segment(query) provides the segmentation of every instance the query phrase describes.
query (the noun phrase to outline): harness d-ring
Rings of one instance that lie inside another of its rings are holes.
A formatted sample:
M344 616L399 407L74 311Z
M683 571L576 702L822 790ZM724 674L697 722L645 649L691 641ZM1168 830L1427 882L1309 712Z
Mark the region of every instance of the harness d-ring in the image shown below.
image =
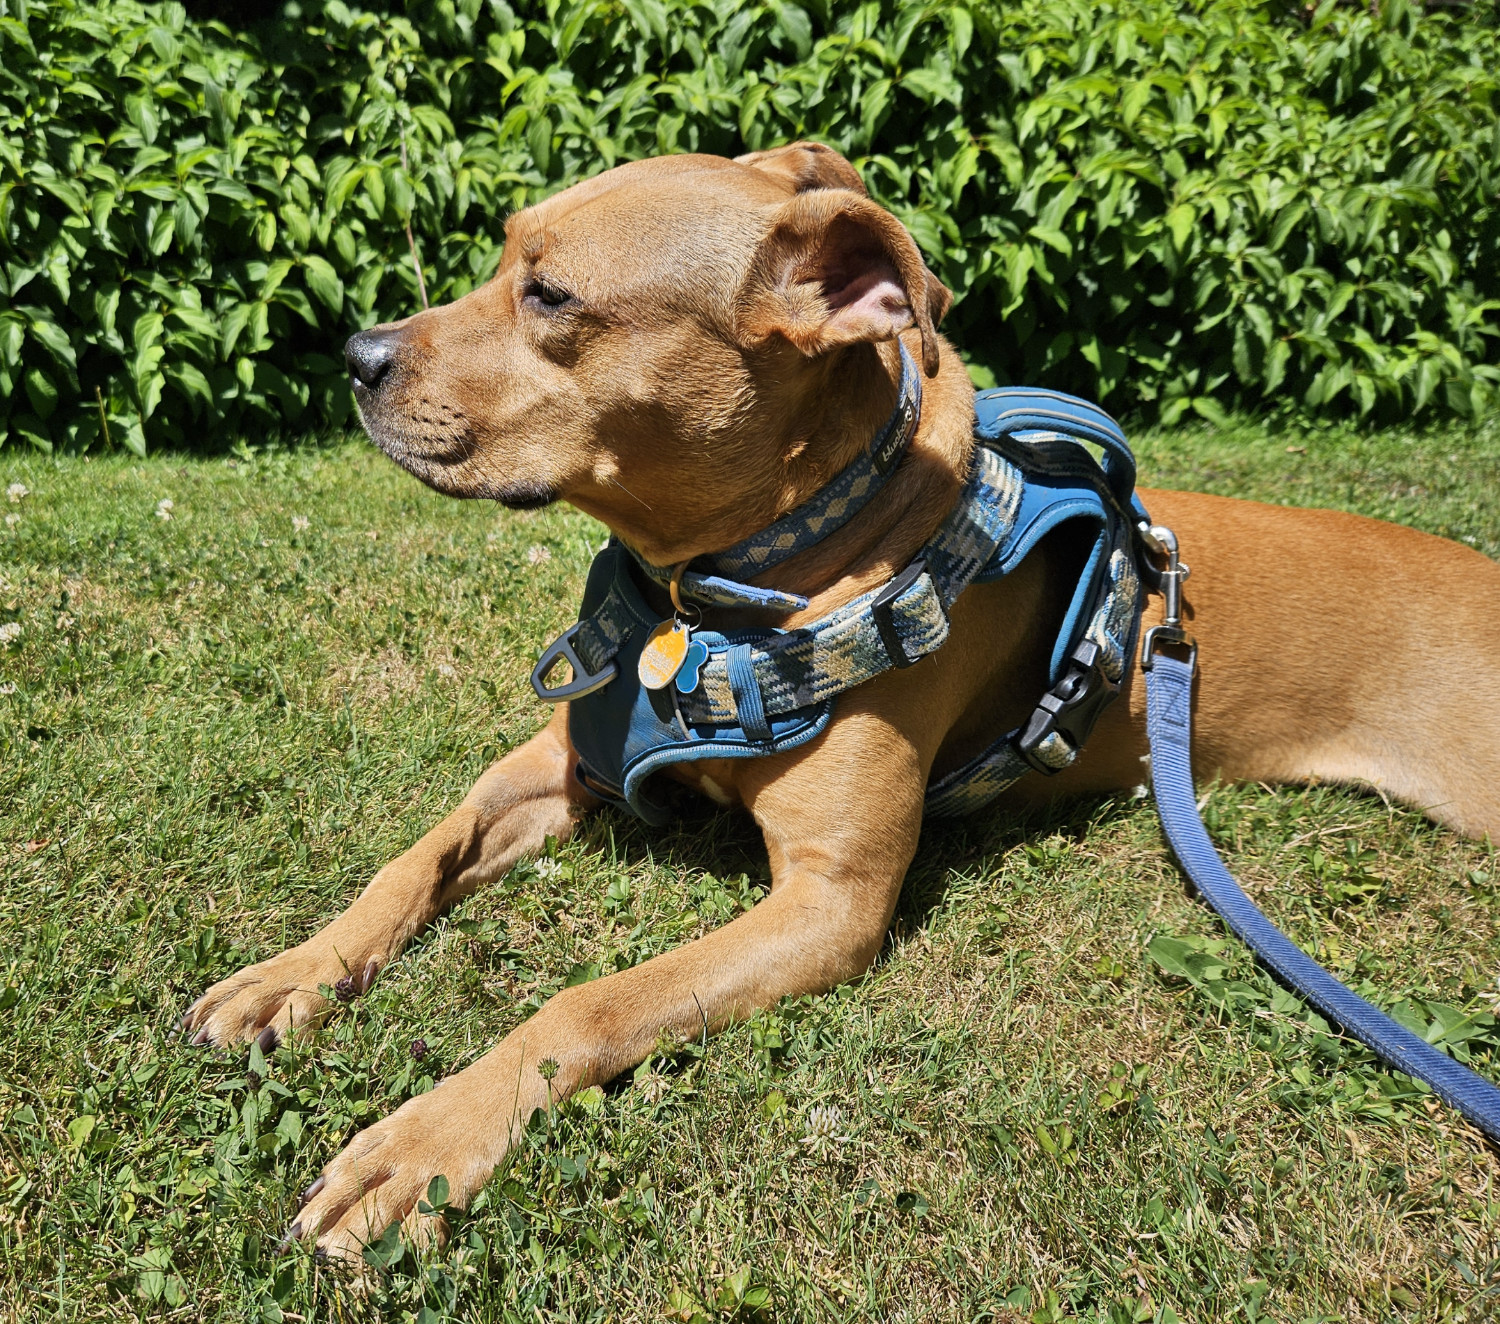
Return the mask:
M543 652L531 675L531 685L537 696L545 702L552 703L583 696L601 688L615 678L618 673L618 664L610 659L596 672L591 673L573 647L573 640L583 622L578 622L557 639ZM559 686L549 687L546 683L546 676L559 660L567 662L573 673L572 679Z

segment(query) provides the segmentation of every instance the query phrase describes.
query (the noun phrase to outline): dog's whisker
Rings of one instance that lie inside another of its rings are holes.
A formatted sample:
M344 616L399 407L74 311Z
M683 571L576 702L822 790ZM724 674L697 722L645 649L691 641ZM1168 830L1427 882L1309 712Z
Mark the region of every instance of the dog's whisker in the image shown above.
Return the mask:
M643 506L649 511L653 509L651 505L632 491L614 475L610 475L609 481L624 491Z

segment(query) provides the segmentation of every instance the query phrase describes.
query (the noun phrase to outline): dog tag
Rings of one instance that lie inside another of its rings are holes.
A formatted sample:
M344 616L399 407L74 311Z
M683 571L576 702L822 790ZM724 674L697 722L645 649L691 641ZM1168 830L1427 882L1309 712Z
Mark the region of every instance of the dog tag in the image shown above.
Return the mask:
M670 685L682 668L687 656L692 634L686 623L676 618L668 618L653 628L640 655L638 666L639 679L649 689L658 690Z

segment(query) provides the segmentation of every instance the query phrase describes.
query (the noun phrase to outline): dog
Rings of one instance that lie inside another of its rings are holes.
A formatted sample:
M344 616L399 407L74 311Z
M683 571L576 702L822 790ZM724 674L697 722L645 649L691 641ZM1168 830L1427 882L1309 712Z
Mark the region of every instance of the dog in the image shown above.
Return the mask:
M946 519L974 458L975 397L964 363L936 329L952 300L897 219L870 199L850 162L815 143L735 158L683 155L623 164L510 217L496 277L459 301L354 336L346 350L362 423L385 454L439 492L525 509L568 500L656 566L673 566L726 547L774 522L840 474L890 412L906 356L924 372L920 423L902 462L876 497L836 533L776 567L774 585L809 600L790 616L742 606L710 613L718 623L800 625L888 582ZM820 992L864 973L880 950L921 830L924 787L1024 720L1048 679L1048 650L1085 554L1063 525L1001 581L970 587L953 602L947 642L914 665L889 670L841 695L829 726L803 746L754 760L704 759L669 770L687 789L748 810L763 831L773 876L768 896L720 929L638 966L560 992L483 1058L357 1135L309 1188L288 1237L350 1259L397 1221L418 1240L443 1234L438 1216L417 1210L431 1177L445 1175L454 1206L465 1207L507 1155L533 1111L638 1064L666 1033L695 1038L793 995ZM1174 529L1194 568L1186 609L1202 650L1193 758L1199 773L1231 780L1371 786L1467 836L1500 838L1500 566L1467 547L1370 519L1174 492L1142 492L1153 519ZM303 943L212 986L183 1018L196 1043L264 1045L329 1013L328 986L358 994L439 914L553 839L564 841L599 800L577 777L565 702L541 731L487 770L458 808L375 876L344 913ZM1001 801L1014 807L1135 787L1147 752L1143 687L1137 670L1099 722L1086 753L1056 777L1023 779ZM1161 599L1150 598L1142 626L1161 621Z

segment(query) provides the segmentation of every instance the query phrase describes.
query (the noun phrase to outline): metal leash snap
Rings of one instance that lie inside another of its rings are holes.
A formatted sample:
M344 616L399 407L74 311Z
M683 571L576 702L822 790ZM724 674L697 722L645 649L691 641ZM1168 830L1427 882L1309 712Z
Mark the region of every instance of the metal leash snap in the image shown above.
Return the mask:
M1188 667L1196 667L1197 646L1194 637L1182 627L1182 588L1191 573L1190 567L1179 560L1179 546L1176 536L1170 528L1141 521L1137 528L1142 542L1151 553L1166 557L1166 567L1160 573L1165 602L1163 623L1147 630L1142 642L1141 665L1143 671L1151 671L1156 650L1160 646L1179 646L1189 649Z

